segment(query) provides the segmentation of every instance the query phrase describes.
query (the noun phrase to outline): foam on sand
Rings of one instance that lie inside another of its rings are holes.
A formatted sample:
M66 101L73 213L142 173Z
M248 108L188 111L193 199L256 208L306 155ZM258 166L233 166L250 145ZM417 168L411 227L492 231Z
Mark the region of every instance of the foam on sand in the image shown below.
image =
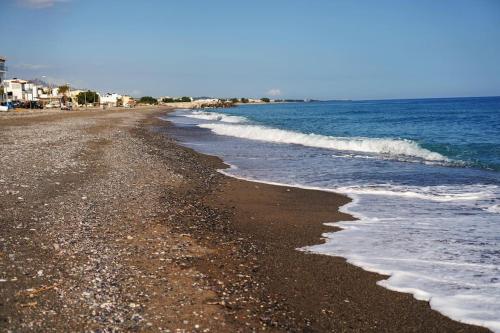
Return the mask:
M231 136L240 138L278 143L295 144L312 147L345 151L349 151L369 153L395 157L407 157L430 161L449 162L449 159L440 154L421 147L414 141L401 139L379 138L349 137L337 137L314 134L309 134L255 125L231 124L209 123L207 124L198 124L199 127L209 129L219 135Z
M323 244L304 247L299 250L344 257L350 263L366 270L389 276L378 282L380 286L392 290L411 294L418 300L428 301L433 309L457 321L486 327L500 333L500 291L498 265L482 261L477 254L485 246L478 243L491 244L481 252L485 255L495 253L495 245L490 240L489 227L479 222L476 226L478 238L474 243L466 240L466 236L470 231L466 215L461 219L454 215L441 214L436 215L437 208L444 204L463 205L475 205L479 199L490 200L498 191L498 187L484 185L461 188L452 186L440 186L407 188L390 186L344 187L333 189L270 181L265 181L239 176L237 166L231 165L231 169L219 170L223 174L239 179L281 186L289 186L307 189L348 194L354 201L340 208L342 212L352 215L359 220L325 224L344 229L337 232L323 234L326 240ZM396 202L401 208L402 215L391 213L384 216L385 209L378 209L384 203ZM416 201L421 205L429 205L427 214L419 214L411 209ZM361 207L369 209L368 216L358 212ZM496 223L485 215L485 221ZM388 195L393 196L390 200L386 199Z
M390 201L386 197L389 191L382 192L361 190L357 194L341 189L339 191L355 197L355 201L343 207L343 211L356 216L360 220L326 224L342 228L339 232L325 233L326 243L307 247L300 250L343 257L349 262L366 270L390 276L378 282L381 286L394 291L410 293L417 299L429 302L432 308L453 319L465 323L487 327L495 332L500 332L500 277L498 269L498 259L494 259L498 252L491 226L498 221L491 215L479 215L470 222L471 216L451 214L451 204L455 208L475 205L478 201L474 197L482 197L475 192L463 197L456 190L449 194L459 195L442 201L439 195L394 197ZM387 213L387 207L395 203L401 209L397 212ZM473 232L476 238L470 240L467 236ZM486 188L483 198L488 197Z

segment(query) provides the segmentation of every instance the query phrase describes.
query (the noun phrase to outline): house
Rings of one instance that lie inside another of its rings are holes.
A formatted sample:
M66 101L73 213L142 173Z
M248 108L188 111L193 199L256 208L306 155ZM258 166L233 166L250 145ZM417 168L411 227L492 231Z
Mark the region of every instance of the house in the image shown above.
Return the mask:
M0 56L0 86L5 79L5 75L7 71L7 67L5 65L6 59L4 57Z
M5 76L7 71L7 67L5 65L6 60L4 57L0 56L0 102L3 102L5 98L5 95L3 87L3 81L5 80Z
M13 79L3 81L4 92L6 96L7 100L14 101L37 101L41 98L45 97L45 92L43 87L35 83L28 81L20 79L15 78Z
M39 95L40 90L42 87L34 83L28 81L28 82L24 84L23 88L24 94L24 98L25 100L34 101L38 100L40 96Z
M84 90L80 90L76 89L77 90L70 90L68 94L72 102L73 106L77 106L78 104L78 100L77 96L81 93L85 92Z
M14 101L21 100L25 100L27 99L25 94L24 87L24 85L29 82L28 81L17 79L13 79L9 80L4 80L3 83L4 88L4 92L7 98L7 100Z
M122 103L124 107L134 107L136 104L136 102L134 98L130 96L126 95L123 95L122 98Z
M104 106L111 107L121 106L123 103L123 96L115 93L107 93L107 94L100 96L100 104Z

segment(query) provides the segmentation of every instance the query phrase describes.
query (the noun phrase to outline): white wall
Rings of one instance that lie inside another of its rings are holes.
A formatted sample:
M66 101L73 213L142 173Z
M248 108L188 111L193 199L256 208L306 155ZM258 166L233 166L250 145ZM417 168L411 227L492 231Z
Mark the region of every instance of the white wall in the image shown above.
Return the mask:
M12 100L19 100L23 99L23 94L22 83L13 82L12 80L6 80L4 81L5 93L12 93Z
M115 106L116 106L117 102L117 100L122 98L122 95L121 95L114 93L112 94L107 94L100 97L100 104L111 104Z

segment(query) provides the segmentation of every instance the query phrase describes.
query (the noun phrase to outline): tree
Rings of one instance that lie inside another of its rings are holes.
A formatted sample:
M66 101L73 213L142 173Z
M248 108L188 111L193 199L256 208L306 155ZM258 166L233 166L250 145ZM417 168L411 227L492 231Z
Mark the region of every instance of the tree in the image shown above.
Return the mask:
M150 104L154 105L158 104L158 101L154 98L150 96L145 96L140 98L139 103L146 104Z
M239 101L239 99L237 98L232 98L231 101L233 103L238 103Z
M81 92L76 96L77 98L77 103L80 105L85 105L85 103L89 103L94 104L99 102L99 95L94 91L93 91L87 90L89 91Z
M179 100L182 102L191 102L191 98L186 96L183 97Z
M249 103L249 99L245 98L241 98L241 102L244 103Z
M68 91L69 93L70 88L69 85L62 85L58 87L58 91L59 93L65 95Z
M266 97L261 98L261 101L267 103L271 102L270 101L270 99Z
M174 99L172 98L163 98L162 101L164 103L173 103L174 101Z

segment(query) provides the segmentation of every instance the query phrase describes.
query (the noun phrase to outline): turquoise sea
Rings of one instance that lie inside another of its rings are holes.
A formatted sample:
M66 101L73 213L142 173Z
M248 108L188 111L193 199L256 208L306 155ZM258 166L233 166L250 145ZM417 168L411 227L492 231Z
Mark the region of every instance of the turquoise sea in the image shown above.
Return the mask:
M485 326L500 333L500 97L476 98L455 98L367 101L335 101L304 103L249 105L207 111L191 110L178 111L167 118L179 126L192 129L177 138L184 144L202 152L219 156L233 167L223 172L232 176L252 180L339 192L351 197L354 201L341 209L357 217L357 221L336 223L343 231L325 234L327 243L299 250L345 257L350 263L390 276L378 284L393 290L412 293L416 298L429 301L431 307L455 320Z

